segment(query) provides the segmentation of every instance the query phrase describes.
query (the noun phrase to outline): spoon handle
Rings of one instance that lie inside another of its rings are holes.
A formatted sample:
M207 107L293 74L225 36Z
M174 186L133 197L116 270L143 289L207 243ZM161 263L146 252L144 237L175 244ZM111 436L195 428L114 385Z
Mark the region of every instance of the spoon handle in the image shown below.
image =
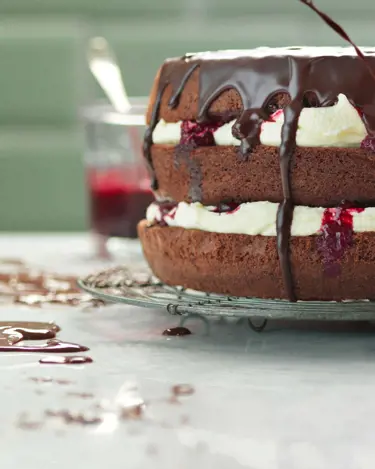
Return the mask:
M107 96L109 100L117 112L122 113L127 113L131 107L125 88L120 69L114 54L106 40L100 37L90 39L88 53L88 61L90 70Z

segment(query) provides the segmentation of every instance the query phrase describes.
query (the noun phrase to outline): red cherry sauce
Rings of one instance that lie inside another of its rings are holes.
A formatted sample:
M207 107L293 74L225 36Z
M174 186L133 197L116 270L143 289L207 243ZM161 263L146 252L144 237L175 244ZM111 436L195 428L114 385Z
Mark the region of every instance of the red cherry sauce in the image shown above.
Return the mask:
M229 214L232 214L236 212L240 209L240 205L238 205L232 208L228 211L225 213Z
M89 174L89 182L92 228L95 232L108 237L122 237L137 238L136 224L145 216L146 209L154 199L147 180L143 184L139 184L136 178L131 177L126 171L118 169L111 170L91 170Z
M283 109L279 109L273 113L269 118L269 121L272 122L276 122L279 116L283 114L284 112L284 110Z
M348 204L343 203L342 206L335 208L329 208L325 209L322 220L320 235L318 238L318 249L323 259L325 267L326 273L333 276L340 274L340 267L339 262L345 254L346 250L353 245L353 214L363 212L363 208L348 207Z
M164 226L168 226L165 219L168 216L173 219L174 219L176 213L177 207L177 203L173 202L163 201L158 202L157 201L153 202L158 205L160 213L160 218L158 222L159 225Z
M232 202L228 202L230 203L222 204L218 205L213 211L215 213L219 213L232 214L239 210L240 206L239 204Z
M364 140L361 143L361 149L364 149L369 150L375 152L375 139L374 137L366 136Z
M177 208L177 203L173 202L153 202L159 206L159 211L160 211L158 224L162 226L167 226L166 219L167 216L172 219L174 219L176 214ZM231 203L221 204L215 207L212 211L213 213L226 214L230 215L238 211L240 207L240 204L229 202Z
M181 124L181 133L180 146L184 147L188 146L194 148L201 146L215 146L214 133L217 129L223 125L223 123L216 122L212 123L198 123L194 121L183 121Z

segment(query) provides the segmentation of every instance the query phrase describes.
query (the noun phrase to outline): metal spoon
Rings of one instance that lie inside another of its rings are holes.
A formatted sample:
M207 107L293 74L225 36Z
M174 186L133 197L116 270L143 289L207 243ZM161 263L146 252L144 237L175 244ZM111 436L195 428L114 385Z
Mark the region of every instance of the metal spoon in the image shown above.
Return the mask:
M106 39L102 37L95 37L90 39L87 54L87 58L90 70L105 93L115 110L120 113L127 113L131 107L125 88L120 69L114 53L110 47Z

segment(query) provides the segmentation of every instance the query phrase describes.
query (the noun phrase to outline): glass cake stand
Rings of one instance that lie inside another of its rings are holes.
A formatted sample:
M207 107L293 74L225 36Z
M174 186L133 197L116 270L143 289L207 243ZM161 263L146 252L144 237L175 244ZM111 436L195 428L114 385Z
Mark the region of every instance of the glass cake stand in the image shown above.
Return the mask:
M266 326L269 319L279 319L342 321L375 321L375 302L366 300L336 302L332 301L299 301L294 303L284 300L277 300L241 297L235 297L201 292L165 285L152 275L149 269L143 265L124 266L108 269L78 280L79 287L94 296L107 302L124 303L140 307L159 308L165 308L171 314L181 316L181 326L185 323L186 319L193 316L204 319L208 317L237 318L245 318L252 329L257 332L261 332Z

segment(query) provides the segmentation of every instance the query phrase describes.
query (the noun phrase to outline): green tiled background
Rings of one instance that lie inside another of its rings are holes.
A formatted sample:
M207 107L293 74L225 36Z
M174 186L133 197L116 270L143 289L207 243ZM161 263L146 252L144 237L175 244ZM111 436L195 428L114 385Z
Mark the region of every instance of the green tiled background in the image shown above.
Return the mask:
M180 55L187 51L226 48L246 48L262 45L338 45L341 41L316 16L296 0L0 0L0 230L86 230L86 204L82 163L83 139L77 116L80 107L100 96L100 91L88 73L85 61L85 47L90 36L103 35L111 42L121 63L129 92L133 95L147 95L155 72L165 56ZM375 0L360 0L349 2L342 0L321 0L316 3L343 24L357 42L366 45L374 45Z

